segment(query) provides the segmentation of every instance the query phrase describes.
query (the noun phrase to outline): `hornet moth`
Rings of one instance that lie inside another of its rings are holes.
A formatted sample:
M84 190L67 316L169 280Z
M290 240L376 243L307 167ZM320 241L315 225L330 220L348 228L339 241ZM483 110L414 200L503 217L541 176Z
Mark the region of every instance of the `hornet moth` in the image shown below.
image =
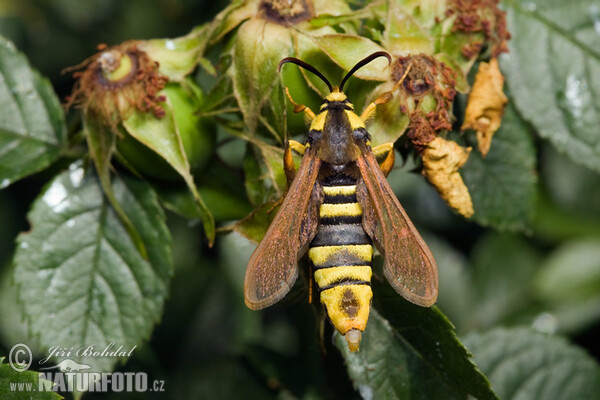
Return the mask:
M399 294L412 303L427 307L435 303L438 291L438 276L436 263L430 251L397 199L386 179L394 164L393 142L371 149L370 138L364 122L375 114L376 106L389 101L408 73L391 90L370 103L359 116L343 91L344 83L360 68L377 58L385 56L391 64L391 56L385 52L375 52L356 64L345 76L338 87L334 87L316 68L296 58L284 58L279 65L279 71L285 63L293 63L318 76L328 87L330 92L321 105L318 115L306 106L294 103L287 87L286 93L296 112L303 112L311 122L305 145L289 140L284 153L284 168L288 181L288 189L280 208L263 239L251 256L245 274L245 302L250 309L258 310L272 305L287 295L298 276L298 261L306 252L322 303L332 324L346 338L350 351L357 351L368 320L372 298L371 287L373 244L384 257L383 271L388 281ZM297 172L292 157L292 149L303 156ZM376 154L386 156L381 165L377 162Z

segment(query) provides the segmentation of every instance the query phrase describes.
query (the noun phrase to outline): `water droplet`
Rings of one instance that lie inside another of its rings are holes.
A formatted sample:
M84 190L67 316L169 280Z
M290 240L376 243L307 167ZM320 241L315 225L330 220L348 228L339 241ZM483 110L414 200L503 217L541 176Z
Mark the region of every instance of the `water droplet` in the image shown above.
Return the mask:
M569 110L575 118L581 118L583 113L583 106L584 104L583 93L586 89L586 85L579 79L573 75L569 75L566 82L565 95L566 103Z
M52 319L56 317L56 314L55 313L51 313L50 315L50 319L51 317Z
M66 226L70 228L74 226L75 224L75 220L72 218L70 219L66 222Z
M67 199L67 191L63 184L57 181L49 187L49 189L43 194L42 200L55 212L59 213L69 206L69 202Z
M534 320L532 324L532 328L537 331L544 333L551 334L555 333L558 327L558 323L555 317L551 313L544 312L537 316Z
M30 245L26 242L22 242L20 245L21 248L24 249L28 248L29 246Z
M165 43L165 47L169 50L175 50L176 48L175 43L171 40L167 40Z
M366 400L374 399L373 398L373 390L370 386L362 384L360 384L358 388L362 398Z
M73 187L78 187L80 186L84 176L84 170L78 163L74 163L69 166L69 176Z
M594 27L597 33L600 33L600 7L597 6L599 5L593 4L590 7L590 15L592 19Z
M7 179L3 179L0 183L0 189L3 188L7 187L10 183L10 179L6 178Z

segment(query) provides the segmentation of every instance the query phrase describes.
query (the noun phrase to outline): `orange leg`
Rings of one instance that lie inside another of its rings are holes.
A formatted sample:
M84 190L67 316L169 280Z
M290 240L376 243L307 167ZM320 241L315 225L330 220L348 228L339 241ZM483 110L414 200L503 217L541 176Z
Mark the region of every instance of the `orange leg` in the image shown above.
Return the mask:
M310 108L305 105L299 104L294 101L287 87L285 87L285 92L289 100L292 104L294 107L294 112L298 113L299 112L304 112L309 119L312 120L316 117L314 113Z
M395 161L395 153L393 147L393 143L391 142L377 146L372 149L374 156L379 160L385 156L385 159L380 163L380 167L384 175L386 178L393 168Z

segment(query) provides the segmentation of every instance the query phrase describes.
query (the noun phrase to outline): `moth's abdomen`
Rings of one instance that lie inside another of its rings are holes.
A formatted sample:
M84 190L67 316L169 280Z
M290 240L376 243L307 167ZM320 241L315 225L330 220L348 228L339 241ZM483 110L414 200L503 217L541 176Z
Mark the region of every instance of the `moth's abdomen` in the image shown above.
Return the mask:
M365 329L370 309L372 294L370 283L372 273L371 266L373 251L371 240L362 227L362 209L356 199L356 184L330 185L323 183L324 199L320 209L320 224L318 232L310 245L309 254L321 302L326 308L329 318L338 331L346 337L352 351L358 350L361 333Z

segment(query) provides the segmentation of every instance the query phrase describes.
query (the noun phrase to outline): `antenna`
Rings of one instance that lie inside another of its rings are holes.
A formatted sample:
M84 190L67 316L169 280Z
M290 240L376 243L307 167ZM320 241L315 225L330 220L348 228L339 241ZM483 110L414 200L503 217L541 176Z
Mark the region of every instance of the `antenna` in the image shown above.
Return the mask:
M348 78L350 78L356 71L372 61L380 57L384 57L388 59L388 63L391 64L392 58L387 52L383 51L379 51L374 53L360 61L345 75L340 84L339 89L341 91L343 91L343 87Z
M278 70L281 71L282 66L287 63L292 63L297 65L311 72L317 76L325 82L331 93L333 90L333 88L329 81L325 78L323 74L319 72L316 68L309 64L296 58L292 57L288 57L281 60L278 67Z

